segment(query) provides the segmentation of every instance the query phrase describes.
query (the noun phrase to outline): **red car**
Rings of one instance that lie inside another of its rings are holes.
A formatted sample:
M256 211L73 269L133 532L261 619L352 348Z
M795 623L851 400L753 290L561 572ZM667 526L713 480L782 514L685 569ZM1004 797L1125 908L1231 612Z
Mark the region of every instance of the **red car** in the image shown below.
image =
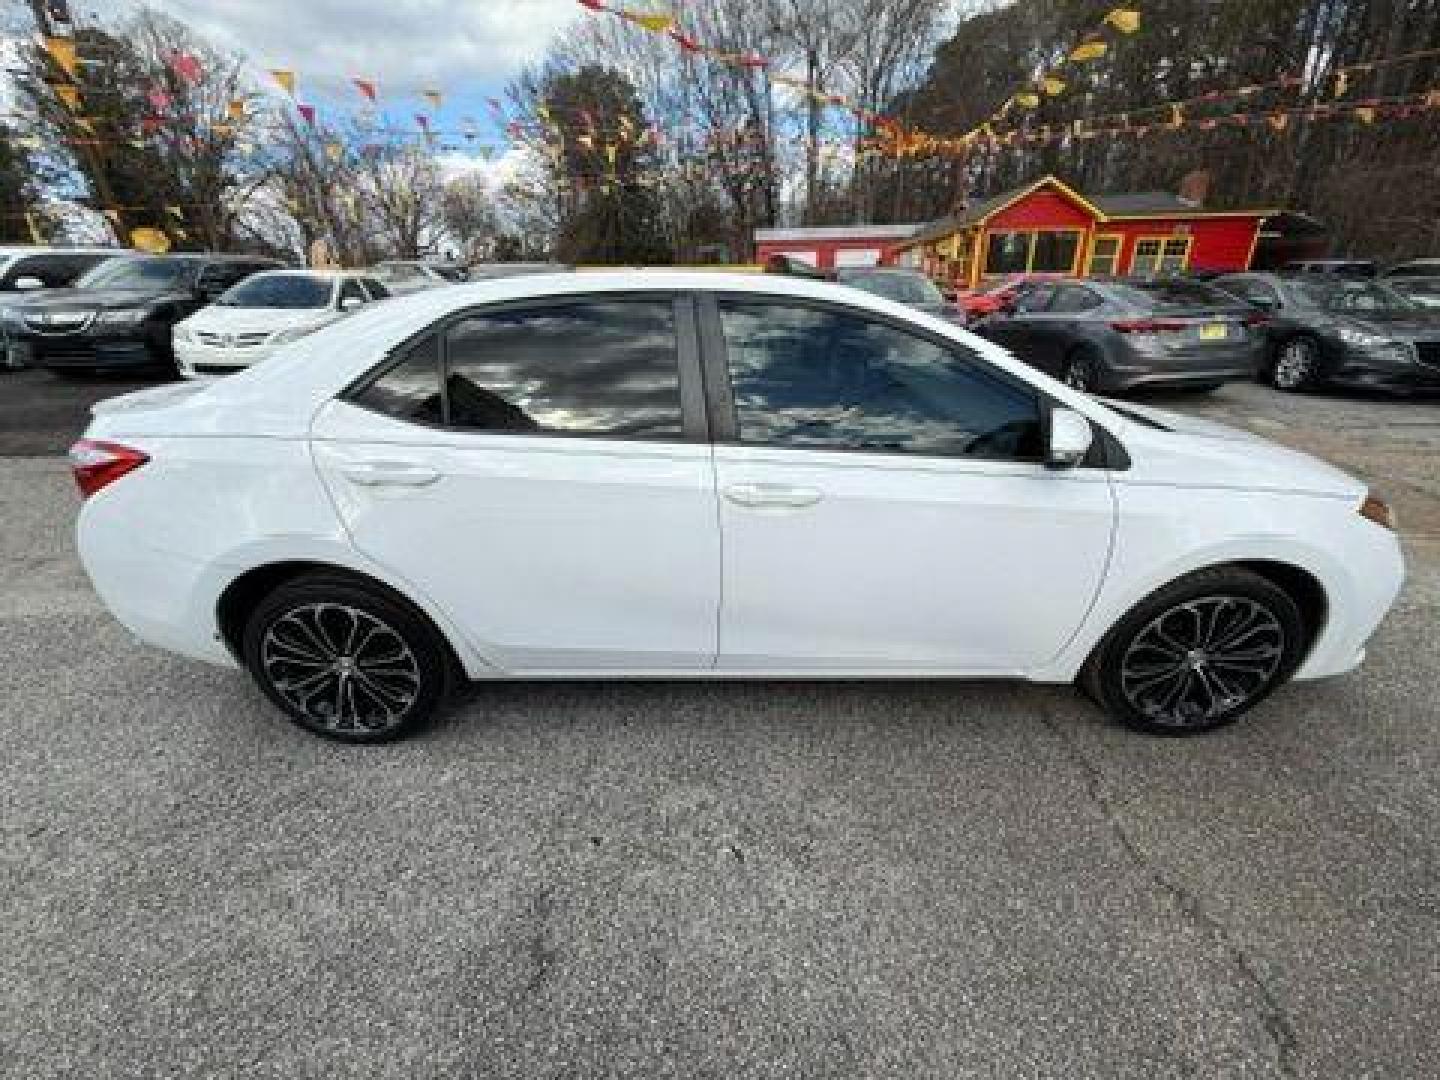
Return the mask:
M1011 274L998 279L984 282L975 288L958 292L954 301L965 313L967 323L974 322L994 314L1003 309L1018 287L1031 281L1061 278L1067 275L1047 273L1031 274Z

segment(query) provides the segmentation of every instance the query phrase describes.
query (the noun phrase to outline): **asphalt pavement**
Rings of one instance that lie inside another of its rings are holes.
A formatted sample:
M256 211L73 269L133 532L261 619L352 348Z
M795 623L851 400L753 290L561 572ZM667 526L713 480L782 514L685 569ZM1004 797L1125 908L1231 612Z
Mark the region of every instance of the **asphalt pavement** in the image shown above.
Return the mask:
M0 373L0 431L32 456L0 458L0 1068L3 1076L488 1077L1432 1077L1440 1074L1440 730L1440 472L1440 405L1279 395L1255 385L1166 400L1320 452L1381 486L1400 510L1412 576L1358 673L1283 690L1246 722L1203 739L1157 741L1114 727L1068 688L999 684L551 684L483 686L419 739L383 748L337 747L287 725L240 676L137 646L98 606L74 557L70 528L78 501L58 453L83 423L83 407L13 432L35 373Z

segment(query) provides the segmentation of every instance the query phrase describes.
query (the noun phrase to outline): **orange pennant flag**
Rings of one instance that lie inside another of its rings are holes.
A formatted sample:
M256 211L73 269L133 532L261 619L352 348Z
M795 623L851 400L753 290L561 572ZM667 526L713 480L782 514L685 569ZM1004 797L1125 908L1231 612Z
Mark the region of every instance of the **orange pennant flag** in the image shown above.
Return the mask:
M1106 16L1104 22L1124 34L1132 34L1140 27L1141 15L1138 10L1123 8L1112 9Z
M1281 113L1271 114L1266 120L1272 129L1276 131L1283 131L1287 128L1289 118L1287 114Z
M79 89L72 85L62 84L54 87L56 95L62 100L70 111L74 111L79 108L81 97Z
M238 121L245 119L246 115L246 107L244 99L236 99L228 102L227 109L227 115L231 120Z
M1107 51L1107 46L1105 42L1096 40L1082 43L1074 48L1069 55L1070 60L1076 62L1085 62L1103 57Z
M1376 117L1376 110L1372 107L1359 107L1354 110L1356 118L1365 124L1373 124Z
M78 61L75 41L71 38L53 36L44 38L44 43L46 50L58 66L73 80L77 78L78 70Z
M373 103L377 98L377 84L375 81L357 78L351 80L360 93L368 100Z
M294 96L296 84L295 71L284 69L271 69L270 74L276 83L289 95Z

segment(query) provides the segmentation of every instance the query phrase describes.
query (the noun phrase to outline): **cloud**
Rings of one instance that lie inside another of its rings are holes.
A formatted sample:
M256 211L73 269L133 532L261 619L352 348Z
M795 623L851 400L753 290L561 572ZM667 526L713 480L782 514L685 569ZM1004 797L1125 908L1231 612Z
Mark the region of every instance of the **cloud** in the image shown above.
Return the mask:
M433 86L451 94L473 93L502 84L526 62L540 58L554 33L583 14L573 0L166 0L161 9L220 46L243 54L257 69L284 68L298 72L301 94L353 94L352 77L378 80L382 99L388 94L411 96Z

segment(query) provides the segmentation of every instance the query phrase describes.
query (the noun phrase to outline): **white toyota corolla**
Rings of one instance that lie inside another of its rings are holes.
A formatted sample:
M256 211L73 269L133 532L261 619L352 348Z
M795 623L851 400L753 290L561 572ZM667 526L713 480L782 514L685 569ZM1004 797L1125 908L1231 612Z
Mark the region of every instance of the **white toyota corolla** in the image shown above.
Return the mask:
M1234 720L1290 676L1310 680L1351 670L1400 587L1404 567L1388 509L1359 482L1314 459L1217 425L1080 395L948 322L855 290L789 278L629 272L502 279L390 300L287 346L268 363L216 383L167 386L102 402L71 457L85 499L78 527L81 557L102 600L140 639L189 656L246 668L276 705L309 730L349 741L380 741L411 730L440 705L456 679L1001 677L1079 683L1118 719L1149 732L1194 733Z

